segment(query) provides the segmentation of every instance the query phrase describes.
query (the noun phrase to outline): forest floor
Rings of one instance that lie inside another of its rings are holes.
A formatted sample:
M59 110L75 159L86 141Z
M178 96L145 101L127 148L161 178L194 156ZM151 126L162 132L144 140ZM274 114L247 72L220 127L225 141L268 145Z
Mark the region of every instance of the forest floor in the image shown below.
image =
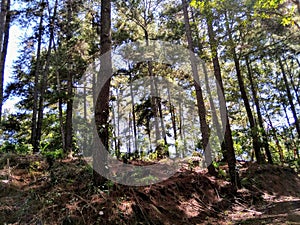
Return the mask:
M169 179L154 185L142 187L132 187L119 185L111 183L107 189L95 188L92 183L92 171L85 161L80 159L72 159L56 161L50 169L46 161L41 157L24 157L11 155L0 155L0 224L36 224L40 225L53 224L114 224L126 224L130 225L141 224L166 225L221 224L300 224L300 179L299 174L289 168L267 165L258 165L254 163L245 163L240 165L240 174L243 187L234 197L231 193L230 183L223 178L216 178L207 174L206 170L195 168L191 171L183 168L176 173ZM9 158L9 169L6 163Z

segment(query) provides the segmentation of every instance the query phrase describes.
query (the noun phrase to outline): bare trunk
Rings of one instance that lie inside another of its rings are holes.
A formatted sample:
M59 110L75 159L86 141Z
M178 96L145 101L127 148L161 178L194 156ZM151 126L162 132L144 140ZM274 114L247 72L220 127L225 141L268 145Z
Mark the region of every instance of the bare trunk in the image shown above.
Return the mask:
M39 147L40 140L41 142L41 137L43 121L44 101L44 99L45 91L47 87L48 71L49 73L50 60L52 47L52 43L54 39L54 24L56 16L57 4L58 3L57 0L56 0L54 8L54 10L52 18L50 22L50 33L49 42L46 59L46 64L44 70L43 68L43 73L41 78L40 89L40 94L38 111L37 128L37 134L36 141Z
M190 51L190 58L194 82L194 86L196 91L196 95L198 111L200 122L200 128L202 135L202 140L203 148L205 155L205 161L208 168L210 174L212 175L216 175L216 172L214 167L212 164L212 150L209 141L209 128L206 119L206 109L203 96L202 90L200 84L199 76L195 57L194 53L194 49L192 41L192 35L190 26L188 13L186 0L182 0L183 8L183 12L184 16L185 24L186 35L188 43L188 47Z
M34 77L35 77L34 82L33 104L32 117L31 138L31 142L33 146L33 152L38 152L39 150L39 144L37 138L37 115L38 111L39 93L40 92L39 88L39 84L41 68L41 50L42 40L43 30L44 4L43 0L41 1L40 18L40 19L38 31L38 41L36 61Z
M225 126L225 144L227 151L227 160L231 182L232 183L233 191L236 191L240 186L240 182L239 175L236 170L236 161L235 154L232 137L231 129L230 127L228 113L225 98L223 102L223 98L225 97L224 88L219 61L217 49L217 42L215 38L215 34L213 28L213 24L212 15L208 15L206 19L207 26L210 45L213 63L214 71L215 79L216 77L217 86L221 87L217 89L220 104L221 116L223 127Z
M96 96L95 116L95 120L99 137L100 137L101 142L100 146L94 148L93 151L94 185L98 186L105 184L106 180L105 176L108 172L105 165L107 164L107 155L109 136L109 102L110 84L112 71L111 46L111 0L102 0L101 3L101 53L102 54L101 59L100 73L97 79L97 87L99 88L100 92L98 96Z
M300 139L300 127L298 118L295 106L293 102L293 97L291 93L291 92L287 78L286 74L282 61L280 57L278 57L278 60L282 74L284 82L284 83L286 90L289 103L291 107L291 109L295 123L297 134L298 132L298 136Z
M277 135L277 131L273 124L271 119L268 113L267 114L266 112L266 116L269 122L270 128L271 126L271 130L273 133L273 137L274 135L276 145L278 149L281 163L283 163L284 159L282 147L281 146ZM265 105L262 106L264 106L264 110L267 112L267 110Z
M0 25L0 75L0 124L1 122L2 115L3 95L4 75L5 68L5 64L7 52L9 36L10 20L11 16L10 15L10 0L2 0L1 4Z
M132 113L133 127L134 143L134 150L137 154L138 149L137 134L136 116L135 111L135 104L133 91L132 86L132 75L130 71L130 89L131 101Z
M150 85L151 97L150 95L151 101L151 105L154 116L155 133L156 143L155 143L156 145L161 138L161 134L160 131L158 117L159 119L158 102L158 97L155 87L155 80L153 72L153 67L152 62L147 62L148 66L148 71L150 78ZM148 41L147 42L148 44Z
M65 141L66 148L65 150L65 154L68 154L72 152L72 144L73 128L72 124L73 104L73 68L72 61L71 57L68 57L67 64L67 107L66 112ZM67 0L67 19L70 25L72 23L73 15L72 8L72 4L76 4L71 0ZM68 29L68 31L66 35L67 42L71 42L70 41L72 37L71 29Z
M169 105L169 110L171 117L173 131L174 137L175 147L176 157L179 157L177 143L177 131L176 118L175 109L171 101L171 96L169 83L168 81L167 86L168 99Z
M263 120L261 112L260 105L257 93L256 86L254 83L251 67L249 61L247 57L246 60L246 64L248 72L248 76L250 83L251 88L254 101L256 108L259 125L260 126L263 140L263 143L268 160L268 163L273 164L273 162L271 154L269 147L268 138L264 127Z
M159 96L157 99L156 97L158 109L160 121L161 128L162 132L162 136L164 140L165 145L167 145L167 141L166 134L165 126L163 116L162 106L161 102L161 98ZM158 93L158 90L156 82L155 83L155 92Z
M290 82L294 92L296 99L298 104L300 105L300 97L298 93L298 91L299 87L295 87L297 86L295 85L292 73L292 68L288 65L287 60L285 60L285 64L287 68L289 77L290 78Z
M208 93L211 110L212 114L213 124L216 129L217 134L219 142L220 142L223 159L225 161L227 161L227 156L225 143L224 139L223 134L225 130L225 127L222 127L218 119L217 113L214 101L213 102L213 97L209 84L209 79L207 70L204 64L202 64L202 68L205 76L205 85ZM205 55L203 51L203 46L200 41L199 32L198 28L196 26L197 40L197 46L199 49L199 56L202 57ZM194 23L196 23L195 18L193 11L192 12L192 18Z
M56 82L58 94L58 112L59 110L58 117L60 126L60 130L61 136L62 146L63 152L66 152L65 135L64 123L63 114L63 101L61 95L62 90L61 89L61 83L59 71L56 70ZM53 48L56 55L58 54L57 49L55 45L54 39L53 41ZM60 62L56 61L56 65L59 65L59 63Z
M232 32L229 26L229 22L227 20L226 22L226 26L229 38L230 44L230 51L232 55L234 61L236 72L237 77L242 99L243 99L244 104L246 109L247 115L250 125L252 140L253 148L255 152L256 159L258 164L262 164L263 160L260 149L259 137L257 132L257 128L253 115L249 101L246 91L244 83L244 79L241 73L240 65L239 60L236 53L234 42L232 35Z

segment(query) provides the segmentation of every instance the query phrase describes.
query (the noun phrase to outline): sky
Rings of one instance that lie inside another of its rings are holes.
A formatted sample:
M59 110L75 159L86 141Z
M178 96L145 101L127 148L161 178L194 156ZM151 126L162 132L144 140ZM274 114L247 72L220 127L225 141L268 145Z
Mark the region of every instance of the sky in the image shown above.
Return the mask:
M14 60L16 60L18 56L18 52L17 51L20 32L19 28L15 25L13 25L10 29L10 40L9 40L7 56L6 61L4 75L4 90L7 84L7 83L11 81L11 75L13 71L13 68L12 68ZM5 102L3 106L3 110L8 109L11 111L14 107L14 105L17 101L15 98L15 100L10 98Z
M4 91L6 86L6 84L13 80L11 79L13 71L13 63L18 57L18 53L19 45L21 41L21 39L24 35L24 31L17 25L19 24L12 23L10 29L8 48L5 65L4 78ZM11 112L15 111L14 110L14 106L18 101L18 99L9 98L5 103L4 101L3 109L3 113L4 111L5 110L9 110ZM12 2L11 8L13 9L17 7L15 3L18 1L14 0Z

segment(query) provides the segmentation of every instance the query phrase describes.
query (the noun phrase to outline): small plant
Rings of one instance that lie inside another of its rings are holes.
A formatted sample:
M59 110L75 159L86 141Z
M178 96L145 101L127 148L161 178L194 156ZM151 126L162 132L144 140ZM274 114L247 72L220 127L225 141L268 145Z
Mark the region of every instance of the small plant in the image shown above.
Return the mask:
M196 151L193 151L192 156L193 157L202 157L201 153Z
M41 163L39 161L35 161L30 163L30 169L29 167L30 171L37 171L40 167Z
M149 154L148 157L150 160L155 160L159 157L157 157L157 152L153 152Z
M58 149L54 151L49 151L43 150L41 151L42 155L43 155L47 158L59 159L63 158L64 154L63 155L63 151L62 149Z

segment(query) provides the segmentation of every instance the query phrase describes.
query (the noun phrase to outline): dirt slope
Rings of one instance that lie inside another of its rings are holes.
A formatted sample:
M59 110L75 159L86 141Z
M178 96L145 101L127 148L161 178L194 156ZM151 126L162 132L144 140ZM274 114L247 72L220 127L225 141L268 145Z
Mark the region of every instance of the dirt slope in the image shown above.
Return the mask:
M167 180L155 185L143 187L128 187L109 183L107 188L97 188L92 186L92 170L80 159L55 162L51 169L48 169L48 165L42 158L26 159L10 155L10 172L6 166L4 156L0 162L0 224L131 224L164 224L168 225L191 224L300 224L300 182L299 175L290 169L277 166L249 164L243 164L240 170L243 187L236 196L231 195L229 181L209 176L205 170L196 169L192 171L183 169Z

